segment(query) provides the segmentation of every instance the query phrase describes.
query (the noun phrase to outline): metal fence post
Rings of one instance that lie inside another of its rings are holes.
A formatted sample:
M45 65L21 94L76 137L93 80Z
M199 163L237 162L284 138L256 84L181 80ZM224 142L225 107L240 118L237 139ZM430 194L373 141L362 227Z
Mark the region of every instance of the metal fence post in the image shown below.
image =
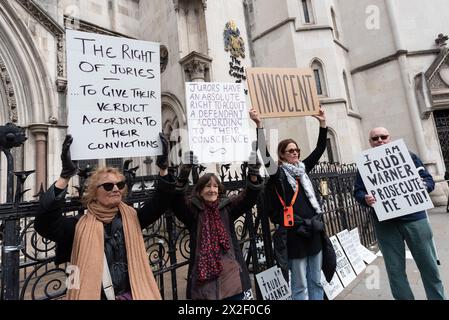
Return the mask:
M1 298L5 300L19 300L19 254L20 250L19 237L19 220L13 217L5 220L4 225L4 234L2 256L2 283ZM23 128L19 127L12 123L8 123L0 128L0 147L7 159L7 202L13 205L14 197L14 164L11 152L11 148L20 147L27 138ZM15 211L18 204L14 204Z
M19 238L19 227L18 220L14 219L9 219L4 222L4 235L2 255L2 300L19 300L19 253L20 249L18 244ZM13 191L14 183L13 162L13 158L10 149L2 149L7 159L7 202L11 204L13 203Z

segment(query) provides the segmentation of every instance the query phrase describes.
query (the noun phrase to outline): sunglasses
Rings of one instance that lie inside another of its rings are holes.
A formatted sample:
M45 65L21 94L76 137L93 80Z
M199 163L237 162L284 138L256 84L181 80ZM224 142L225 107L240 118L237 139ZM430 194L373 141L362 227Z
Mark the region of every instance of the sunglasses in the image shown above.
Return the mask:
M295 152L299 154L300 153L300 149L298 148L294 148L296 149L291 149L284 151L289 153L292 154Z
M378 135L380 136L375 136L370 138L373 142L375 141L384 140L388 139L389 135Z
M96 187L98 188L103 187L105 191L112 191L115 185L120 190L124 189L125 185L126 187L126 182L124 181L119 181L121 182L113 183L109 183L111 182L104 183Z

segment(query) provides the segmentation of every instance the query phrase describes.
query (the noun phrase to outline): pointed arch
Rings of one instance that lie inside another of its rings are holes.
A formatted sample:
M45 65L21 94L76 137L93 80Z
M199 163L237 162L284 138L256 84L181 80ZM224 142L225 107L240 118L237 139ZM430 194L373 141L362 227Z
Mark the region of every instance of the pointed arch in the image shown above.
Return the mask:
M323 62L319 59L318 58L314 58L311 63L310 66L312 69L314 76L317 90L318 96L324 97L329 95L327 88L325 70Z
M354 111L354 107L353 107L351 94L350 87L346 71L344 69L342 74L345 90L346 97L348 110L350 111Z
M330 10L331 12L331 17L333 29L333 34L335 39L339 40L340 38L340 32L338 27L337 20L334 8L332 6Z
M162 131L170 137L170 147L172 151L170 155L170 162L175 165L179 163L183 152L183 145L188 142L186 113L184 108L179 99L173 94L169 92L163 92L161 97L162 103Z
M328 128L328 132L326 146L326 151L324 155L323 156L328 162L335 163L340 162L341 156L340 158L340 153L338 147L339 146L338 142L338 138L336 132L333 128L329 127Z
M315 23L314 12L312 2L311 0L299 0L303 19L303 23L306 24L313 24Z
M51 80L41 58L41 54L36 47L32 38L27 28L19 17L9 1L2 1L0 5L0 56L2 59L9 76L16 103L17 122L19 125L26 126L33 123L46 123L51 115L56 115L56 104L54 95L51 93L56 91L56 86Z

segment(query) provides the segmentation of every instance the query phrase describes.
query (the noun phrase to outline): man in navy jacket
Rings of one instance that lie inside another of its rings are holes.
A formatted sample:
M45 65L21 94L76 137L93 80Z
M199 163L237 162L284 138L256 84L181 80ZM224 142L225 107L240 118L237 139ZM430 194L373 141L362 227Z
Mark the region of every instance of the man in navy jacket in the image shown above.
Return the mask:
M406 243L419 269L424 286L427 298L430 300L436 300L445 299L443 286L438 270L436 253L432 238L432 231L425 211L419 211L408 215L403 216L380 222L375 215L374 220L375 230L381 252L384 258L386 268L393 297L399 300L412 300L414 297L408 281L406 271L405 248ZM365 186L359 173L358 172L354 187L354 196L359 203L365 206L372 207L376 201L375 197L367 193ZM382 127L378 127L371 130L369 140L371 147L377 147L391 142L391 137L387 129ZM429 172L425 169L421 160L415 154L411 153L410 154L429 193L434 190L435 184L433 179ZM374 215L374 208L372 212Z

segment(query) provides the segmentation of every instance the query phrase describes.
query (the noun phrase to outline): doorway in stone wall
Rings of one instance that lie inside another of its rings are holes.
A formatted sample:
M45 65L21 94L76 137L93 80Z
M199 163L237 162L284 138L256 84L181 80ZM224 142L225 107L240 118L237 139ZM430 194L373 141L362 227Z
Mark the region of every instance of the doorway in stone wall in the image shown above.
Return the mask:
M444 110L438 110L433 112L437 131L438 135L443 156L444 164L445 162L446 171L449 171L449 108Z

